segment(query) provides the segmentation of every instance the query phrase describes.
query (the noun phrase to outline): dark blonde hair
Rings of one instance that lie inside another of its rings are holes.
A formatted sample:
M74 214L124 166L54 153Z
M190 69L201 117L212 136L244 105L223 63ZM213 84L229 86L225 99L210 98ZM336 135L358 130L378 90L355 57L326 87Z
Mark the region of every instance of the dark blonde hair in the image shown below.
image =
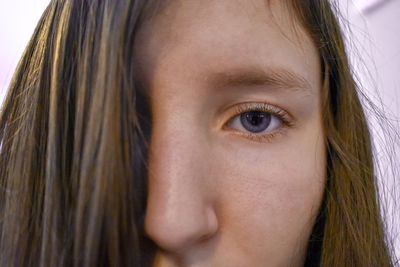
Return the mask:
M142 23L160 8L161 1L129 0L52 0L44 13L17 68L1 111L0 124L0 266L150 266L156 246L143 235L143 219L146 206L146 161L151 127L148 101L136 81L133 65L135 34ZM288 1L288 6L298 20L308 31L320 53L324 84L322 90L324 123L326 138L328 174L324 200L310 239L306 262L307 266L336 266L379 267L394 266L394 257L381 214L377 184L374 168L370 134L347 58L340 28L332 6L327 0Z

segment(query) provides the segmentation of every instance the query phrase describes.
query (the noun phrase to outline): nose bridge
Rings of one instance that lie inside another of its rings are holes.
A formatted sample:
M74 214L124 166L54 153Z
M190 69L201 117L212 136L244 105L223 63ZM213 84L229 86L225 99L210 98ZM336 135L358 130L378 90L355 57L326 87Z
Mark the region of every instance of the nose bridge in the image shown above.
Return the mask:
M170 127L173 123L166 125L154 125L150 148L148 181L148 198L145 222L145 230L147 235L161 247L168 251L181 251L198 241L202 240L213 234L217 229L217 221L208 196L205 184L207 163L202 157L205 151L199 135L194 134L192 130L182 122L181 127Z

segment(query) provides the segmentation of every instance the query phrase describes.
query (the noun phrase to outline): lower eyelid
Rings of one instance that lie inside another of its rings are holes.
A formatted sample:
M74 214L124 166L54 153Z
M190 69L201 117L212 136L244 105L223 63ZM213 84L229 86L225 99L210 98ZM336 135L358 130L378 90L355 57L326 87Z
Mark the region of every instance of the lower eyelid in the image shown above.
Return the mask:
M288 130L288 126L284 126L280 128L279 129L267 134L251 134L242 132L237 130L229 131L231 134L239 137L245 140L258 143L271 143L279 141L282 137L286 136Z

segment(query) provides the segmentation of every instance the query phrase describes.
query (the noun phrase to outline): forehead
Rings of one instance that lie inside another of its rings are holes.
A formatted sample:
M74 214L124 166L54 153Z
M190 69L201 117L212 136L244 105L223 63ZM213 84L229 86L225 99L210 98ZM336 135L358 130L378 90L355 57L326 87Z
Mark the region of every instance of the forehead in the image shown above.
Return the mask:
M283 1L251 0L206 0L202 1L192 0L173 0L168 2L157 15L144 23L137 35L135 43L135 58L142 78L151 89L164 85L166 80L174 82L174 79L186 79L192 83L200 83L206 80L213 74L237 69L286 70L297 74L306 80L316 91L320 86L320 67L318 51L305 30L294 20Z

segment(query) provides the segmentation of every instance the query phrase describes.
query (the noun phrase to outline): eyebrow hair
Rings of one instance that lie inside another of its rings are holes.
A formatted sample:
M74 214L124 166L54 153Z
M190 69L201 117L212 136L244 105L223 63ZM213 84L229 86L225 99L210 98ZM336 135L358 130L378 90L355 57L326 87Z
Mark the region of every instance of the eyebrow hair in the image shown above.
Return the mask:
M239 67L241 68L236 68L211 74L208 79L211 86L219 89L232 87L259 86L267 86L279 89L287 89L293 91L298 91L296 90L304 91L309 93L312 87L308 80L299 74L287 69L281 68L271 68L266 70L256 67Z

